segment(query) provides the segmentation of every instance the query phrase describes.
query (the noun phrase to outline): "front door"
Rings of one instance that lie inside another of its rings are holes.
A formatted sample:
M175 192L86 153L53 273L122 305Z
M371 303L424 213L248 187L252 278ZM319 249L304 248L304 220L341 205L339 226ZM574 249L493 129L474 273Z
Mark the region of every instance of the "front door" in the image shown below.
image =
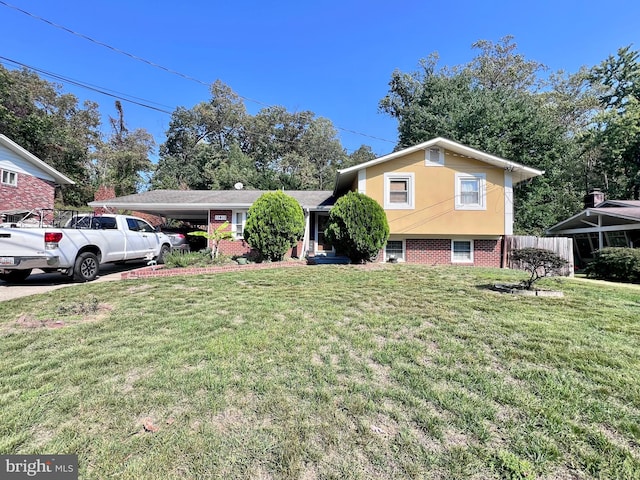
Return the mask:
M316 213L316 237L315 241L316 245L316 253L330 254L334 252L333 246L331 244L325 237L324 232L328 223L329 215L324 213Z

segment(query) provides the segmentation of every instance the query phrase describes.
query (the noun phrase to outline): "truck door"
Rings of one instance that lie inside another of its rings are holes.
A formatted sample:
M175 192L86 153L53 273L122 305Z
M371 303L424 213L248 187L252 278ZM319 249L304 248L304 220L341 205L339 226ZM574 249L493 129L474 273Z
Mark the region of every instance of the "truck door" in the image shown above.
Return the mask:
M127 248L126 259L139 258L143 258L154 249L152 242L155 238L155 230L147 223L142 220L133 218L127 218L127 226L129 230L127 234Z

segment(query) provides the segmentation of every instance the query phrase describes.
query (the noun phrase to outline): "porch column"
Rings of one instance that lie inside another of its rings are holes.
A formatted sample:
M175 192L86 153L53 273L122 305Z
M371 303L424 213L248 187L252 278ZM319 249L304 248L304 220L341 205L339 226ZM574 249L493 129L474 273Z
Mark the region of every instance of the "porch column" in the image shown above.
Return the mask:
M309 209L304 209L305 221L305 227L303 239L302 250L301 254L306 255L309 245L310 241L309 237L310 231L310 213Z
M598 215L598 232L599 250L602 250L604 247L604 235L602 229L602 215Z

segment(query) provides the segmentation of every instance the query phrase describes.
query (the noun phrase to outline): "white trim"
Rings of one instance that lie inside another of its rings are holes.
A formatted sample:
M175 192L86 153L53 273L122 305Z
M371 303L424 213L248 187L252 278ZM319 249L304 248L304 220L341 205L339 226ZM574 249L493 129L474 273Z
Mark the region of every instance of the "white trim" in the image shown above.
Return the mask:
M430 167L434 166L439 167L444 166L445 159L444 150L440 147L430 146L425 148L425 166ZM438 151L437 159L433 160L430 155L432 151Z
M518 173L518 182L530 178L544 174L544 171L525 166L509 160L489 154L441 137L438 137L433 139L408 148L403 149L358 165L355 165L338 171L338 175L352 172L388 161L436 145L459 154L463 155Z
M58 184L67 184L74 185L75 182L40 159L4 135L0 133L0 145L2 145L21 157L25 160L53 177Z
M358 173L358 192L362 194L366 194L366 167L365 169L359 170Z
M415 209L415 176L413 172L386 172L384 175L384 210L392 210ZM390 190L389 185L392 180L407 180L407 203L394 203L390 202Z
M509 171L505 171L504 176L504 211L505 235L513 235L513 224L514 220L513 203L513 193L512 176Z
M387 245L389 241L394 241L401 242L402 244L402 258L397 260L399 261L397 262L406 262L406 240L404 239L395 239L389 238L383 249L383 261L386 262L388 261L387 253L386 251Z
M236 218L236 214L242 214L242 224L243 234L246 227L247 215L247 210L232 210L231 219L229 222L231 226L232 235L235 240L244 240L244 235L239 236L237 232L236 225L237 225Z
M470 239L457 238L453 238L451 241L451 263L455 263L474 264L474 240ZM465 259L465 260L456 259L454 253L454 242L469 242L470 246L470 260Z
M613 231L621 231L640 230L640 223L636 224L616 225L597 227L597 226L590 228L574 228L562 230L552 232L552 236L556 236L560 234L569 234L592 233L596 233L600 231L604 232Z
M455 174L455 210L486 210L486 174L482 173L462 173L460 172ZM470 179L477 180L478 184L479 204L462 204L461 199L462 192L461 185L461 181Z

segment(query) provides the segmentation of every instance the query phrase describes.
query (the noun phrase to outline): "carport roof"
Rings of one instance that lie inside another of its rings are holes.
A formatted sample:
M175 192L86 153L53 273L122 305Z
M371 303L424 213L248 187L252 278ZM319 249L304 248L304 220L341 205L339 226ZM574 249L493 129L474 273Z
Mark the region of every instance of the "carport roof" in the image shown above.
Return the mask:
M208 210L221 209L247 209L266 191L256 190L151 190L143 193L96 201L89 203L90 206L140 211L167 217L185 220L201 220L207 222ZM335 199L331 191L292 191L284 192L296 199L303 208L313 210L328 210L334 204Z

